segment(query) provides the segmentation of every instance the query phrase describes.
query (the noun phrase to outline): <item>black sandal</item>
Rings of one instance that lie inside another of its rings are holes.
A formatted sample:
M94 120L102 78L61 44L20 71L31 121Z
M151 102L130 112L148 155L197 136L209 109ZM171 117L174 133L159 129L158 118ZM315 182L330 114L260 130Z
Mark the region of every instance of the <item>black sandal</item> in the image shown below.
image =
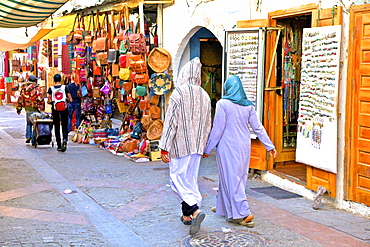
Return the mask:
M183 216L180 217L181 223L182 221L184 225L191 225L191 221L192 223L191 219L190 221L185 221L183 217Z

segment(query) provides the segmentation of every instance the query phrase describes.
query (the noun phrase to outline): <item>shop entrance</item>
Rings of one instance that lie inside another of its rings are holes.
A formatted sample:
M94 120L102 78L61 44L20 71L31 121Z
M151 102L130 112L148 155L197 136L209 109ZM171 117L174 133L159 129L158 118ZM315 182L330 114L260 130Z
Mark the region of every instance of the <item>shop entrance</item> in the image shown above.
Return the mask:
M274 137L276 148L279 154L273 166L274 170L272 172L299 183L306 184L306 165L301 163L295 162L295 156L297 136L297 126L299 99L299 92L301 76L302 36L303 32L303 28L310 28L312 15L301 15L292 17L279 19L276 20L276 25L283 28L277 45L276 54L276 70L275 74L276 78L276 117L277 119Z
M202 82L201 86L205 89L210 97L212 105L212 120L214 116L217 101L221 98L222 88L222 56L223 50L221 44L214 34L207 29L203 27L196 32L190 39L190 55L191 59L195 57L199 57L202 64L202 69L201 78Z

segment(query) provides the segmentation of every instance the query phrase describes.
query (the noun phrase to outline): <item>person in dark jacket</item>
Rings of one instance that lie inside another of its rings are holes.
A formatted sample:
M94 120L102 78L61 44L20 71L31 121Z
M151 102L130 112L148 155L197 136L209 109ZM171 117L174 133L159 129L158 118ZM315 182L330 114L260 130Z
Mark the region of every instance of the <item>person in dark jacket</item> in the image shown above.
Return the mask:
M72 129L72 123L73 113L75 112L76 121L75 126L76 130L78 128L80 124L81 112L81 98L82 98L80 85L77 85L73 80L67 87L70 93L73 101L68 104L68 131L70 132Z

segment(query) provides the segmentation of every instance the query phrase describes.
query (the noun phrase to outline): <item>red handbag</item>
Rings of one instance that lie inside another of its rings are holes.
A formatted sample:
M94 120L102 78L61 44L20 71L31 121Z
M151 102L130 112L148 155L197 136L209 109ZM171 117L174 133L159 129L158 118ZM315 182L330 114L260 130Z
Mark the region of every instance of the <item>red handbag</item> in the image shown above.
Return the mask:
M120 89L121 88L121 84L120 83L121 79L117 78L116 80L115 78L115 88Z
M133 83L136 83L135 78L136 73L132 71L130 77L130 78Z
M93 75L98 76L102 75L101 71L101 67L96 65L96 63L94 60L93 67Z
M126 68L127 66L127 56L125 54L121 54L119 58L119 67L122 68Z

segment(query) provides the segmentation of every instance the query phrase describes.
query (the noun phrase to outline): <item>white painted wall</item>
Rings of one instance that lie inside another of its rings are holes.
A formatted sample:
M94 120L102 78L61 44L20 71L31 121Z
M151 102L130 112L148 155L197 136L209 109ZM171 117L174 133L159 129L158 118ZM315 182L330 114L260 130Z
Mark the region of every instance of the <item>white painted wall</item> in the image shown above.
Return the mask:
M178 72L183 64L189 60L189 54L188 41L200 28L204 27L210 30L220 41L222 46L224 41L224 30L228 30L234 27L238 20L267 19L270 12L287 9L313 3L319 5L322 9L331 8L335 5L339 6L343 6L342 44L341 63L341 68L338 103L338 147L332 147L337 148L338 158L337 189L337 193L336 204L341 208L345 209L348 204L343 200L344 180L344 151L345 145L344 141L345 131L345 114L347 70L349 21L349 6L363 4L370 2L370 0L281 0L232 0L175 0L175 5L163 8L163 47L167 49L172 55L173 59L173 71L174 79L176 80ZM352 203L350 208L354 209Z

